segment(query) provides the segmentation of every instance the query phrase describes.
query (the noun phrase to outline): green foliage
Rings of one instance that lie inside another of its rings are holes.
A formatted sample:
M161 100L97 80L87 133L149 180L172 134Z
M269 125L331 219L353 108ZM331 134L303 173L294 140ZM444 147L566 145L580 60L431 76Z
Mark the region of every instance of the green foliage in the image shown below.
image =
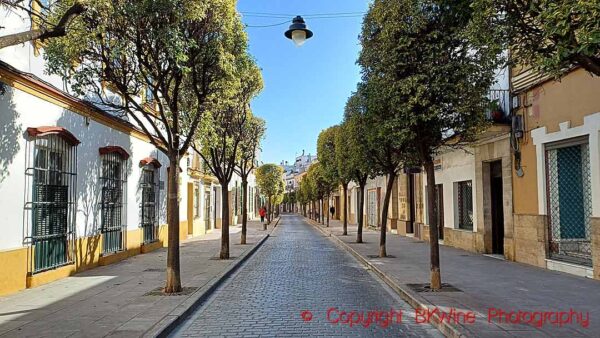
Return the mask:
M358 184L365 183L368 176L375 176L374 166L371 160L369 145L367 138L367 130L365 122L366 106L364 97L360 91L362 87L359 83L358 90L348 100L345 107L344 120L336 139L336 143L342 143L345 145L339 153L338 161L340 169L343 170L345 175L349 173L351 178Z
M474 0L473 5L476 14L472 31L483 45L494 46L500 46L511 51L512 63L521 65L532 66L538 70L556 77L562 76L573 65L579 65L595 75L600 77L600 5L598 0Z
M266 124L264 120L255 116L250 116L243 129L242 130L239 146L239 154L237 164L236 171L242 178L248 175L255 168L256 156L257 153L260 149L260 144L266 132Z
M310 200L317 200L322 199L330 195L337 186L337 181L332 181L327 172L321 163L317 161L317 163L311 165L308 170L306 176L308 180L310 190L311 190L310 196L314 198Z
M362 67L364 87L359 89L364 100L368 144L381 144L380 149L387 156L401 156L405 162L422 162L431 161L431 156L452 135L457 136L460 144L473 141L478 133L487 126L482 108L498 67L497 50L484 48L470 40L468 36L472 16L471 1L448 0L444 1L400 0L375 0L364 20L361 41L363 48L358 62Z
M285 184L283 180L283 169L279 166L275 164L264 164L257 169L255 174L257 184L262 194L275 200L279 198L283 199L283 196Z
M339 174L336 154L338 150L336 148L335 138L339 131L339 126L333 126L324 130L319 134L317 142L317 148L318 158L323 174L323 178L332 184L341 183L341 180Z
M171 154L176 151L181 157L192 142L203 116L214 109L215 101L219 106L239 92L241 84L239 71L244 63L248 63L246 38L241 21L236 12L234 0L209 0L205 1L161 0L148 1L126 0L113 1L101 0L88 0L88 10L72 20L67 36L49 40L46 48L47 72L63 76L76 94L98 103L105 109L118 114L127 114L132 122L144 131L158 148ZM146 105L140 98L145 93L151 94L153 101ZM114 92L122 100L117 100L108 91ZM64 1L65 9L73 0ZM63 13L57 12L52 14L60 17Z

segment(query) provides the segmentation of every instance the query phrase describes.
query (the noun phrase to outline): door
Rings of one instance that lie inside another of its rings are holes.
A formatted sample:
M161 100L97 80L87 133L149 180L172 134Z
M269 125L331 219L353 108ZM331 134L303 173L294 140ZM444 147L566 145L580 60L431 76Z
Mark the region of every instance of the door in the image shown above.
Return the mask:
M377 191L375 190L369 190L368 193L367 217L368 225L370 226L377 227L377 218L378 214L377 205Z
M547 193L548 199L549 231L549 251L552 258L590 266L592 262L591 255L591 214L592 210L591 199L590 164L589 149L587 138L574 140L560 144L553 144L546 147Z
M497 161L490 163L490 177L491 207L492 229L492 254L504 254L504 222L503 199L502 167L501 161Z
M406 233L414 233L415 226L416 204L415 193L415 189L414 174L407 174L408 182L408 210L408 219Z
M443 241L444 237L444 215L443 192L443 185L438 183L435 187L435 200L434 207L435 207L434 211L437 217L438 229L438 239Z
M211 193L209 189L206 189L204 195L204 206L205 230L208 231L211 229Z

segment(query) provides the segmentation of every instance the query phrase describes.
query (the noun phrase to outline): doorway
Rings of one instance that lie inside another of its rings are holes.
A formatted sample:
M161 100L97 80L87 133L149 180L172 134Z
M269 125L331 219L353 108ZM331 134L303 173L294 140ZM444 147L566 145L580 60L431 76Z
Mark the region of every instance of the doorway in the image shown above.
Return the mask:
M438 240L444 240L444 216L443 193L443 184L435 184L434 201L434 212L436 216L437 220L438 228Z
M504 254L504 222L503 199L502 161L495 161L490 163L490 182L491 204L492 235L492 254Z
M406 230L407 234L414 233L415 231L415 223L416 219L415 218L416 210L415 187L415 183L414 174L409 173L407 176L408 180L408 206L409 208L408 213L408 217L407 228Z

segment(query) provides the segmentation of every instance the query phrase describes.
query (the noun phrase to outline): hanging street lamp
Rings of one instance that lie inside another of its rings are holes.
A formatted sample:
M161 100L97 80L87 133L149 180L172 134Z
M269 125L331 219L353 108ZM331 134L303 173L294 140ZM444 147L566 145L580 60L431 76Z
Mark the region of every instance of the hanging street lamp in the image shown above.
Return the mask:
M293 41L297 47L301 46L305 43L307 39L309 39L313 36L313 32L307 28L306 24L304 20L301 16L296 16L293 20L291 25L290 25L288 30L285 32L285 36L289 39L293 40Z

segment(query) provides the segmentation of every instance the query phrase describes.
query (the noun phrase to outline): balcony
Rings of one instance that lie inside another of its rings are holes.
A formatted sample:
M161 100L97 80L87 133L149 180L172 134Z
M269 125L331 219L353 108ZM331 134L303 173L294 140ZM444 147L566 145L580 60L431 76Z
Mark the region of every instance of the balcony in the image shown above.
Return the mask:
M486 118L494 123L501 124L510 124L511 100L510 95L510 91L506 89L491 89L488 96L488 100L485 104L484 110Z

